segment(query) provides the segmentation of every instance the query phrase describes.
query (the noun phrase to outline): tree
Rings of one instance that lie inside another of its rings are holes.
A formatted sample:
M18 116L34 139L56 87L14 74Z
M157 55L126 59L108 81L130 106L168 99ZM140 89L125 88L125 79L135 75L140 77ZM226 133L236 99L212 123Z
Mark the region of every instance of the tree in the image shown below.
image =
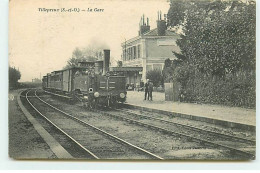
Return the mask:
M21 77L21 75L20 71L15 68L16 67L10 67L9 65L9 87L12 88L17 86L18 85L18 81Z
M151 70L146 73L146 78L152 81L155 87L160 87L158 86L163 85L163 76L161 71L156 69L155 70Z
M185 13L188 8L189 3L188 1L180 0L171 0L170 7L170 8L167 15L168 23L167 21L168 26L175 27L179 25L183 25L185 18Z
M118 60L117 63L117 67L122 67L123 66L123 62Z
M208 100L213 101L215 97L215 101L230 96L226 94L221 97L217 97L227 92L218 88L230 88L230 86L241 88L241 92L251 92L250 95L254 95L255 82L251 82L248 86L243 85L249 82L238 81L236 86L233 84L235 79L243 79L243 76L237 77L234 76L243 75L253 79L246 79L244 80L255 81L254 75L247 75L255 72L256 54L255 40L256 18L256 6L255 1L230 0L228 1L217 0L205 1L193 1L187 2L183 5L179 3L174 3L178 0L172 0L168 15L169 24L173 27L181 25L183 29L179 40L177 40L177 44L180 48L180 53L173 52L177 59L173 62L177 65L174 69L173 78L180 82L183 88L197 99ZM217 84L223 83L223 87L213 88ZM202 90L196 91L196 86L201 86ZM231 97L236 93L230 92ZM232 103L234 100L225 99ZM170 15L177 13L181 15ZM182 13L177 11L182 9ZM228 85L227 81L232 82ZM205 99L204 96L209 97Z
M241 1L224 1L216 0L207 2L203 1L196 2L189 6L190 10L186 10L185 17L186 21L184 24L184 33L177 42L177 44L181 50L181 54L177 57L179 61L183 61L191 66L193 66L202 73L210 74L221 77L225 76L226 73L233 73L241 69L252 69L255 65L255 3L250 1L248 3L244 3Z
M102 60L104 55L103 54L103 49L108 46L103 45L105 44L96 43L94 47L91 45L86 46L88 47L80 48L76 47L72 53L72 57L67 61L67 65L63 68L67 69L66 68L74 67L78 65L78 62Z

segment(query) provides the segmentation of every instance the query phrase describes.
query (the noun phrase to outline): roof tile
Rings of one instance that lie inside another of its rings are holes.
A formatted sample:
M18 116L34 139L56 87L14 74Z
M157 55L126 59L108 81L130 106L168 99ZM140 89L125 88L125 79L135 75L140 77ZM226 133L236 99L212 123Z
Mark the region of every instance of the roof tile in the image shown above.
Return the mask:
M158 29L156 28L154 29L153 29L145 33L144 32L144 36L158 36ZM179 35L174 32L166 30L165 35L166 36L176 36Z

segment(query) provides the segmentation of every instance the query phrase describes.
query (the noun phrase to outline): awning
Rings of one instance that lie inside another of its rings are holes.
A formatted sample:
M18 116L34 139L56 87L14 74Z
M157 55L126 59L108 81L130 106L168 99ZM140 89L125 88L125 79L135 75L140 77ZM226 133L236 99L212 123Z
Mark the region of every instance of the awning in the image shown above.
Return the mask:
M143 67L110 67L110 71L119 72L139 72L143 71Z

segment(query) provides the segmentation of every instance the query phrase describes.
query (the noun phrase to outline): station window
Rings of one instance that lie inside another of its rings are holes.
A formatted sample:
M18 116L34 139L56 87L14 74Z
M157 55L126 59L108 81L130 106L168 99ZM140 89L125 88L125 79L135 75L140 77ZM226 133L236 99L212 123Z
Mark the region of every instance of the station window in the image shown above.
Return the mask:
M130 50L130 60L134 59L133 58L133 47L131 47Z
M130 49L128 47L127 52L127 58L128 56L127 60L130 60Z
M131 54L130 51L131 53L131 48L128 48L128 60L131 60Z
M130 60L132 60L133 59L132 54L133 56L132 51L132 46L130 49L130 53L129 51L130 55Z
M136 45L138 46L134 46L127 48L123 49L123 55L122 53L123 59L125 61L136 59L141 57L140 54L140 45Z
M133 49L133 58L136 59L136 46L134 46Z
M138 45L137 48L137 58L140 58L141 57L140 53L141 49L140 51L140 45Z

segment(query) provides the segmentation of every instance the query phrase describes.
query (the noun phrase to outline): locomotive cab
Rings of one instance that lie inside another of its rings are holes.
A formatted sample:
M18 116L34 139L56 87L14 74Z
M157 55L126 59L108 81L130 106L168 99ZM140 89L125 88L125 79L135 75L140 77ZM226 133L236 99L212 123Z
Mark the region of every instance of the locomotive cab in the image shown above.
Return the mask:
M98 94L100 98L103 97L102 101L107 103L102 103L104 104L108 104L108 106L116 104L119 102L123 103L124 102L126 101L126 93L124 85L125 85L125 77L123 76L110 76L109 72L106 76L99 76L98 79L99 82L97 87L98 89Z

